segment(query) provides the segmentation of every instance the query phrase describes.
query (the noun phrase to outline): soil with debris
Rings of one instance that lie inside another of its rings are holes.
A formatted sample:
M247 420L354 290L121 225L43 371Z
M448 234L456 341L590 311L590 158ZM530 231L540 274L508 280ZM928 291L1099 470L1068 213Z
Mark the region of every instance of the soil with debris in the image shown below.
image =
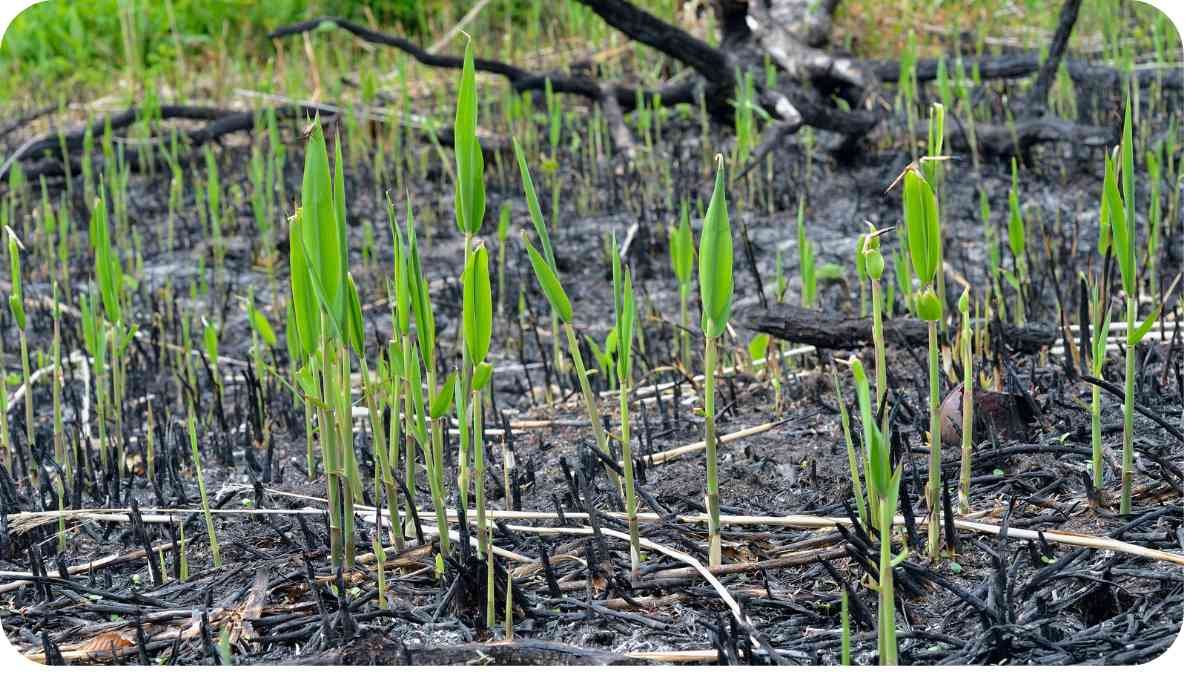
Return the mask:
M871 365L870 348L822 349L784 357L779 399L768 377L742 366L717 384L720 434L776 422L769 430L721 444L719 485L723 514L753 517L797 515L843 518L833 527L725 523L723 567L716 572L749 621L737 622L712 585L677 560L646 548L638 580L629 579L628 545L597 528L627 531L620 500L593 445L572 373L555 368L548 312L514 234L507 246L507 296L497 301L494 393L487 406L490 505L543 514L496 519L497 615L505 617L506 578L512 581L512 638L482 625L486 579L472 549L444 551L444 574L434 568L432 520L386 557L386 601L380 606L373 557L335 577L329 563L323 480L306 477L303 411L279 380L247 364L250 331L240 299L252 285L266 314L279 317L287 300L286 239L279 239L274 274L253 253L254 225L248 202L228 238L224 268L199 279L194 257L209 244L190 191L175 218L176 249L164 250L169 175L133 172L130 223L144 240L144 273L133 296L140 333L130 350L124 471L104 474L83 411L97 408L81 372L65 380L64 419L70 449L86 456L89 469L60 499L47 385L34 388L38 430L32 446L24 438L24 402L10 409L15 465L0 474L0 612L6 637L28 658L49 663L593 664L671 662L834 664L841 658L841 589L848 589L853 662L874 663L877 538L852 516L845 445L831 377L852 391L842 360L855 353ZM992 388L1020 399L1026 414L989 429L975 450L970 521L999 525L998 535L954 527L945 534L954 552L933 563L924 555L927 392L925 344L889 344L888 372L906 521L895 544L912 552L896 569L900 662L907 664L1128 664L1148 662L1171 646L1183 619L1182 314L1172 306L1137 354L1137 400L1162 420L1135 415L1136 481L1132 516L1116 515L1122 422L1120 398L1104 393L1105 491L1090 491L1090 385L1078 379L1067 348L1021 355L996 338L976 369ZM704 438L692 381L672 368L677 300L664 230L679 217L638 166L587 167L565 157L562 221L554 235L557 259L583 333L602 344L611 322L609 236L627 237L645 338L637 344L641 389L632 407L642 511L641 538L707 560L703 505L703 449L655 464L648 457ZM864 219L888 227L901 217L899 193L884 191L911 158L901 150L865 150L849 160L834 157L834 139L818 133L810 156L798 139L788 140L754 181L772 194L773 210L741 208L748 180L731 183L737 278L733 325L742 349L750 336L737 325L743 313L760 308L759 282L772 295L776 249L795 277L795 213L802 198L818 264L842 265L843 279L825 285L821 307L853 316L859 309L852 251ZM1025 157L1020 181L1033 261L1029 317L1055 331L1080 317L1078 269L1095 268L1101 153L1051 144ZM454 229L451 180L434 160L406 185L377 185L365 164L347 166L351 251L373 346L385 345L391 331L386 302L387 229L382 190L412 194L447 370L455 363L462 239ZM980 288L988 284L984 227L978 220L978 188L991 197L993 226L1003 232L1010 167L1005 160L950 162L941 197L949 297L957 297L964 278ZM182 337L177 319L184 307L220 322L220 386L201 374L197 395L205 478L224 564L212 566L173 364ZM711 188L707 157L691 123L677 118L663 128L675 200L704 203ZM48 350L53 327L46 270L26 263L31 350ZM514 230L529 225L518 177L491 169L484 234L494 252L498 205L512 203ZM233 135L219 153L223 176L249 194L245 138ZM1177 562L1056 541L1054 531L1095 536L1178 557ZM285 125L287 204L298 199L303 158L298 126ZM1182 227L1167 226L1161 267L1168 280L1182 267ZM357 525L360 554L369 555L380 523L369 503ZM155 417L156 483L144 475L148 408ZM943 471L947 493L956 500L959 450L948 443ZM77 315L63 316L63 354L82 352ZM80 239L89 213L77 181L67 195ZM90 256L74 258L70 305L92 275ZM15 372L16 327L2 312L7 372ZM1105 124L1119 123L1119 103L1093 92ZM364 477L375 475L365 423L358 438ZM360 251L369 226L379 253L369 272ZM1104 379L1121 383L1123 354L1113 351ZM607 424L617 426L616 398L601 397ZM512 452L510 494L503 490L503 454ZM456 434L450 433L445 466L456 468ZM423 138L410 138L409 152L434 153ZM415 501L426 509L430 498L420 477ZM285 372L283 341L269 360ZM52 201L65 189L57 178L47 184ZM1168 121L1144 119L1159 138ZM599 207L579 217L575 198ZM42 516L61 507L81 513ZM191 284L210 289L191 299ZM520 293L530 312L517 315ZM265 402L266 426L254 411Z

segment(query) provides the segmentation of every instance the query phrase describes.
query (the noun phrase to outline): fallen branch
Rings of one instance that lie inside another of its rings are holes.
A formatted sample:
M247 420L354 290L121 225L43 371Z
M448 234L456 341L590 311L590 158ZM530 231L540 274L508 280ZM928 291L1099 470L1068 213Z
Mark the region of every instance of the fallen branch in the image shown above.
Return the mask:
M1149 548L1111 538L1053 530L1034 530L1009 527L1006 535L1016 539L1037 541L1044 537L1046 541L1088 548L1113 551L1133 556L1184 565L1184 555ZM775 516L735 515L722 514L722 523L726 526L760 526L818 530L852 525L851 519L844 517L831 517L800 514ZM69 520L104 520L127 522L130 514L124 510L108 509L104 510L76 510L14 513L9 515L10 526L17 532L29 527L31 519L52 522L60 517ZM587 521L592 517L586 512L556 512L488 510L488 520L557 521L561 518L571 521ZM242 509L214 511L214 515L230 515L250 516L268 513L286 514L327 515L324 510L311 509L271 510ZM1001 533L999 526L974 520L986 511L955 519L956 528L993 535ZM175 513L200 513L195 509L154 509L146 507L141 518L146 522L165 522L157 519ZM678 514L671 517L682 523L697 524L708 522L706 514ZM525 556L496 548L496 555L527 564L539 562ZM324 503L322 498L269 489L268 493L310 501ZM641 512L637 520L644 522L659 522L663 518L656 512ZM591 529L575 528L556 528L559 533L592 533ZM366 517L373 517L375 512L372 507L356 506L356 510ZM418 518L430 521L437 516L433 511L419 511ZM625 519L625 512L605 512L606 517ZM26 573L0 572L0 577ZM477 516L472 512L467 514L468 521L474 521ZM896 516L896 524L903 525L903 516ZM251 490L249 486L236 486L236 489ZM618 538L628 536L617 533Z
M746 310L739 319L752 331L765 333L789 342L811 345L822 348L849 348L868 343L871 339L871 319L857 318L830 311L808 309L786 304L774 304L766 310L756 309ZM1034 325L1018 326L1009 324L996 327L1009 347L1024 353L1035 353L1054 344L1058 336L1052 330ZM927 325L919 319L904 317L885 320L884 329L886 338L918 344L927 338Z

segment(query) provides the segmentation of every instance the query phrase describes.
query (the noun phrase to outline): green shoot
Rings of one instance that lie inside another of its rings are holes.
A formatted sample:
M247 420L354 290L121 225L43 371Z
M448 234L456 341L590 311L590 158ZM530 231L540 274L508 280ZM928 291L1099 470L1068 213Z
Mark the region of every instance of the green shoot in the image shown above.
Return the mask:
M962 418L960 480L958 507L960 513L965 514L969 511L969 494L971 479L971 466L973 451L974 411L974 390L972 338L973 334L971 323L970 302L970 287L963 291L958 303L961 322L960 355L963 371Z
M688 201L681 200L679 225L670 230L669 248L673 271L678 285L680 321L680 326L677 332L677 350L684 372L691 372L691 340L690 323L688 315L688 302L694 273L695 259L695 244L691 226Z
M203 513L206 525L211 554L214 566L219 568L222 564L222 559L212 514L210 508L202 471L202 464L198 444L195 414L194 410L189 409L187 423L190 446Z
M18 329L22 372L22 378L24 385L24 401L27 444L33 448L35 430L34 423L32 385L26 327L20 255L24 248L13 230L6 226L10 264L11 291L9 295L9 308ZM3 401L7 404L7 396Z
M616 328L617 336L617 374L620 387L620 413L624 495L630 536L631 577L637 578L640 556L640 546L638 530L637 502L635 488L629 412L629 401L632 385L632 353L637 311L630 270L626 268L620 276L622 281L614 280L614 290L621 288L620 294L614 293L614 302L618 320ZM619 272L620 268L615 264L618 258L614 257L614 271ZM614 253L616 257L616 240L614 235L613 241Z
M1014 259L1016 270L1016 275L1007 275L1015 291L1016 311L1016 321L1018 325L1023 325L1025 321L1025 311L1023 297L1023 290L1028 279L1028 271L1026 261L1025 226L1020 209L1020 201L1018 187L1018 170L1015 156L1012 160L1012 183L1009 193L1009 214L1008 229L1009 247Z
M869 522L867 509L860 477L858 457L851 432L851 424L850 419L840 385L840 379L833 373L830 378L833 382L838 404L843 436L847 450L848 466L854 498L859 517L864 522ZM872 484L868 482L867 488L871 491L867 498L874 499Z
M856 357L852 357L850 363L854 377L863 429L864 444L868 460L868 479L876 496L877 518L880 535L880 550L878 588L880 597L878 611L878 648L880 665L898 665L898 654L896 642L893 576L893 567L903 559L903 553L893 561L891 547L891 530L897 507L902 471L894 471L891 465L889 439L881 431L874 418L870 390L870 385L861 363Z
M817 285L816 281L816 268L812 243L807 236L805 220L805 200L803 196L797 209L796 226L796 242L801 282L801 306L808 308L814 308L816 304Z
M935 290L937 272L941 267L941 232L937 199L931 186L915 165L910 165L903 174L903 208L910 256L914 270L923 288L917 295L915 303L918 317L928 323L928 350L930 437L930 455L926 498L929 511L928 528L928 550L930 558L936 560L940 554L941 450L939 380L940 376L937 322L943 317L943 306Z
M539 202L520 143L514 138L514 150L520 170L528 209L540 243L540 251L531 242L527 234L523 235L524 247L541 289L552 309L556 319L562 322L584 405L588 412L590 423L598 450L605 455L609 454L608 435L601 422L598 409L593 395L580 349L577 334L572 324L573 318L572 305L560 281L552 245ZM620 482L610 467L609 476L615 486Z
M699 251L699 271L703 316L703 328L705 336L704 385L705 435L706 447L706 502L708 513L710 566L721 565L721 550L717 454L715 424L715 382L718 345L717 340L725 331L732 308L733 274L733 245L725 193L725 169L722 155L716 155L717 166L714 190L705 216Z

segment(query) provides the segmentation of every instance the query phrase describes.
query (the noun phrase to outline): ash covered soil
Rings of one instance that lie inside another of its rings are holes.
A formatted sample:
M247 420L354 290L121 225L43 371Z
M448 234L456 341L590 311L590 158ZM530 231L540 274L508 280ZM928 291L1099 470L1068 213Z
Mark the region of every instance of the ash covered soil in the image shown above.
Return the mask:
M335 580L328 559L328 528L320 510L326 482L307 478L303 410L276 377L249 368L250 330L241 300L253 286L261 310L278 320L287 301L286 228L279 227L274 271L256 246L249 203L228 228L224 268L199 273L195 257L209 244L190 190L174 220L176 247L166 248L169 174L132 174L129 222L143 241L144 270L133 298L140 333L130 351L124 477L102 473L81 421L97 409L83 378L66 378L63 415L70 444L92 468L64 497L62 505L94 514L65 520L66 550L58 551L59 520L33 514L59 508L49 387L35 387L38 433L32 448L23 441L24 403L11 409L15 465L0 477L4 519L0 532L0 610L6 635L20 652L38 661L213 663L226 631L236 663L641 663L647 652L714 650L717 661L831 664L839 661L841 590L849 588L853 660L875 660L874 539L850 521L824 527L726 522L721 579L753 626L739 625L712 585L677 560L647 549L639 580L630 580L627 543L592 528L626 531L621 502L595 452L572 373L555 368L549 314L514 233L507 244L506 296L497 300L494 394L486 407L490 505L545 514L496 520L496 565L512 578L514 641L481 625L486 583L471 551L446 551L446 573L436 578L431 551L413 538L385 564L386 606L378 605L375 562L369 557ZM896 568L901 663L1145 663L1171 646L1183 617L1183 565L1118 551L1068 545L1025 533L1061 531L1109 538L1183 557L1183 442L1183 412L1181 335L1156 329L1137 351L1137 399L1165 424L1136 414L1137 477L1132 517L1116 515L1122 424L1120 399L1104 394L1102 428L1108 463L1104 494L1090 492L1090 386L1078 378L1062 348L1020 354L998 338L975 369L1032 409L1022 427L982 438L976 451L970 520L1000 526L999 535L954 528L953 553L933 563L924 555L928 412L925 344L888 344L888 372L904 498L913 519L895 533L912 554ZM703 560L707 557L702 448L656 464L648 456L704 439L697 391L674 367L678 297L665 241L680 198L690 201L696 235L711 186L710 159L692 123L675 118L654 151L669 156L671 201L658 189L658 164L591 167L566 154L555 250L581 333L602 344L612 322L608 240L637 228L628 247L644 332L635 361L641 389L631 406L642 513L641 537ZM845 359L854 353L872 367L869 345L785 355L778 397L769 377L741 365L717 383L718 434L775 423L769 430L720 444L720 501L727 516L848 516L852 499L833 377L852 392ZM754 178L730 183L737 275L733 324L742 353L752 333L739 322L760 304L751 252L767 296L773 296L777 249L788 277L796 279L795 216L801 198L817 263L841 264L845 275L822 286L821 309L852 316L860 310L852 251L865 219L886 228L900 219L899 191L884 191L912 157L865 144L848 158L833 153L838 139L818 134L811 153L790 138ZM390 246L382 191L412 195L435 305L444 373L456 364L462 241L453 224L452 184L435 158L403 184L377 184L368 165L352 159L347 170L352 265L363 297L369 350L387 343ZM1101 153L1048 144L1023 157L1020 190L1031 244L1029 319L1058 334L1061 314L1079 323L1079 270L1095 269ZM1008 159L984 159L977 170L964 155L948 164L941 196L949 297L958 298L964 280L987 287L987 228L1005 235ZM188 444L176 360L182 310L216 319L220 326L219 391L207 373L197 379L204 480L214 509L235 511L215 518L224 564L212 566ZM517 174L488 166L488 212L483 231L494 257L499 206L511 203L514 232L530 226ZM27 263L31 350L49 350L52 328L47 271ZM239 134L217 151L226 182L249 193L247 141ZM286 204L298 200L303 146L296 127L284 125ZM1160 267L1168 280L1182 267L1182 227L1167 227ZM154 409L158 477L152 485L144 472L147 409ZM67 195L83 253L89 212L77 187ZM357 523L360 554L370 554L377 523L371 503ZM90 253L71 259L74 303L92 275ZM446 453L448 499L456 505L457 434L451 431ZM159 551L169 578L156 585L143 557L144 538ZM957 492L959 448L946 444L943 473L952 498ZM63 354L82 351L77 315L63 317ZM15 372L16 327L6 311L1 318L8 372ZM608 383L597 377L604 417L615 431L619 413ZM365 419L357 440L366 482L375 474ZM1110 351L1104 379L1121 384L1123 353ZM186 534L187 581L178 579L180 521ZM978 190L990 197L992 222L979 222ZM267 362L282 373L288 361L282 340ZM431 504L421 470L414 499L423 511ZM423 140L411 137L401 151L435 154ZM1166 118L1144 120L1155 139L1166 131ZM136 500L144 525L137 529L124 517ZM504 453L511 452L510 493L503 489ZM374 236L374 261L361 253L368 229ZM497 614L504 617L505 587L497 582ZM422 522L424 539L437 541L432 520ZM58 178L47 186L53 201L65 190ZM254 401L265 401L267 440ZM897 242L885 240L890 276ZM795 280L784 300L800 301ZM943 373L943 393L958 379Z

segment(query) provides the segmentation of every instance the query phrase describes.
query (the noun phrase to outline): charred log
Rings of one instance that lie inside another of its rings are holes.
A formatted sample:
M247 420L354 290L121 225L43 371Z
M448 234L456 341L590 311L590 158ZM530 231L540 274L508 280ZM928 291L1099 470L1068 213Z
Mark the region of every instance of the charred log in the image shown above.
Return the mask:
M765 333L786 341L824 348L845 349L869 343L872 338L871 319L854 317L831 311L807 309L787 304L773 304L765 310L755 309L745 311L740 318L741 323L753 331ZM1019 326L1003 323L997 334L1003 336L1004 344L1015 351L1026 353L1034 353L1054 344L1057 334L1051 329L1034 325ZM922 345L928 336L928 323L912 317L898 317L884 321L885 338Z

